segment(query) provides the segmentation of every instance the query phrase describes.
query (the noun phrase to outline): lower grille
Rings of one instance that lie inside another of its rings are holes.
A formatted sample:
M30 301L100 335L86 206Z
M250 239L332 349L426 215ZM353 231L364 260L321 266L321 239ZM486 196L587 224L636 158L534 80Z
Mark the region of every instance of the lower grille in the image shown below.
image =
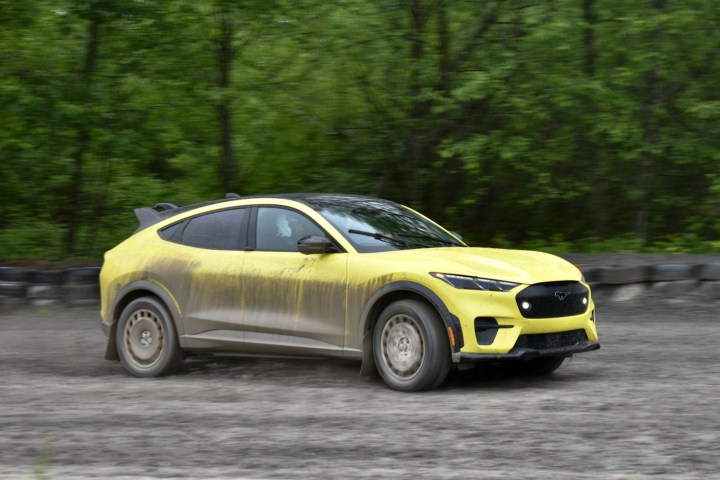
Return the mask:
M511 352L524 349L545 350L568 347L573 346L589 340L584 330L580 329L571 331L545 334L528 334L519 336L517 341Z

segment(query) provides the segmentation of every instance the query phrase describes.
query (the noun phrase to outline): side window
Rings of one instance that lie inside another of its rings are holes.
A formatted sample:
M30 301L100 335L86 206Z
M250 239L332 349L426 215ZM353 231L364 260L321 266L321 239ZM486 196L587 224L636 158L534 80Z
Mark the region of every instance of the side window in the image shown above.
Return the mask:
M194 247L217 250L238 250L242 247L243 222L247 213L247 209L229 209L200 215L170 226L162 230L160 234L164 239L185 245Z
M301 239L310 235L326 235L319 227L309 219L300 213L284 208L262 207L258 209L256 236L256 249L263 251L278 251L297 252L297 242Z

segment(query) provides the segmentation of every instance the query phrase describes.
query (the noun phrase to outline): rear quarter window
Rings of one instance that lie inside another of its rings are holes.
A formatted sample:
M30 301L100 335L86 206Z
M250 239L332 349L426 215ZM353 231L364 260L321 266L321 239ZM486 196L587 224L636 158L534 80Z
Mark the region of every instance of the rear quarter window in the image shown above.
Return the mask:
M237 250L241 249L245 240L245 234L247 211L246 207L239 209L228 209L195 216L164 228L159 231L159 235L165 240L184 245L193 247L216 250Z

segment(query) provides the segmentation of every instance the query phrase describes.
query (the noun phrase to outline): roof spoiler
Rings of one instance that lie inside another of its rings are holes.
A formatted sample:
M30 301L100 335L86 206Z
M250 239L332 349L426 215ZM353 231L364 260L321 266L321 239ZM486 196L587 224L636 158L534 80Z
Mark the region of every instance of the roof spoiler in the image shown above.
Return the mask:
M139 222L139 226L135 233L136 233L150 226L163 220L169 216L171 216L164 212L168 212L178 208L176 205L169 203L159 203L152 207L143 207L134 209L134 212Z
M137 233L154 224L190 209L218 202L222 200L213 201L180 207L171 203L159 203L152 207L143 207L134 209L134 212L139 222L139 226L134 233ZM225 195L225 200L229 200L241 198L239 194L230 192Z

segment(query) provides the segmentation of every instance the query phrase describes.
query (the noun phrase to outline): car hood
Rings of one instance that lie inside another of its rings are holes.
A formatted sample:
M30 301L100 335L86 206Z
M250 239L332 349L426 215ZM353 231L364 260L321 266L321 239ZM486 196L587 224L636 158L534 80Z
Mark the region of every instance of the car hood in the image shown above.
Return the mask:
M582 276L579 270L573 265L560 257L542 252L471 247L467 248L454 248L450 247L407 250L388 252L384 254L412 258L414 263L435 272L474 276L491 279L527 284L556 281L579 281Z

